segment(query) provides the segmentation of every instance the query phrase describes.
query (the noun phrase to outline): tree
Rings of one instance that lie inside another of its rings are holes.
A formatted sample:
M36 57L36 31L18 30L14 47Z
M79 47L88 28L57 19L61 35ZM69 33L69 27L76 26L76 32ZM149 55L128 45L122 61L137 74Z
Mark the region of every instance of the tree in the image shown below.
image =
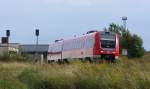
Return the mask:
M141 38L142 37L137 36L139 35L133 34L131 38L129 39L128 48L128 56L129 58L142 57L144 54L143 41Z
M113 23L111 25L110 23L108 30L114 32L118 33L119 34L120 44L120 53L122 53L122 49L127 49L128 53L128 57L131 58L142 57L144 54L143 42L142 38L135 34L132 35L128 29L126 29L128 30L124 29L124 27Z

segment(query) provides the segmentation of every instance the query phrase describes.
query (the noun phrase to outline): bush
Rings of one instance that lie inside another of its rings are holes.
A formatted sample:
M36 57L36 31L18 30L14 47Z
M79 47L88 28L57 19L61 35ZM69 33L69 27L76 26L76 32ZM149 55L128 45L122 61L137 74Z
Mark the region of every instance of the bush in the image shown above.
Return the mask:
M9 53L5 53L2 55L0 55L0 61L5 62L30 62L31 61L30 57L26 56L28 55L22 55L17 53L9 54L11 53L7 54Z
M134 34L133 33L132 38L131 36L129 40L128 38L128 47L127 45L128 49L128 57L131 58L136 58L137 57L138 58L143 57L143 56L145 52L145 51L142 45L143 45L143 41L142 40L138 35Z
M6 62L10 61L10 55L9 57L8 53L4 53L3 55L0 55L0 61Z
M128 53L128 57L131 58L139 58L144 56L145 50L144 52L143 41L141 37L140 37L136 34L129 33L131 32L129 30L124 28L123 26L117 25L113 23L111 25L110 23L108 30L112 32L115 32L119 34L119 36L120 42L119 40L120 44L120 53L122 53L122 49L127 49Z

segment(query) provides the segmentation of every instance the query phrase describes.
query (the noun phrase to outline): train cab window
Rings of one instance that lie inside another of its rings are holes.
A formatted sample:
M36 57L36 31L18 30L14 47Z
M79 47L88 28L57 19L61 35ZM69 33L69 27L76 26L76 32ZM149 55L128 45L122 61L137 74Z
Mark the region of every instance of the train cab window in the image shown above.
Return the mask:
M116 43L115 40L101 40L101 47L104 48L115 48Z
M100 36L101 46L102 48L113 49L116 47L116 34L114 33L108 33L110 34L105 33L101 33Z

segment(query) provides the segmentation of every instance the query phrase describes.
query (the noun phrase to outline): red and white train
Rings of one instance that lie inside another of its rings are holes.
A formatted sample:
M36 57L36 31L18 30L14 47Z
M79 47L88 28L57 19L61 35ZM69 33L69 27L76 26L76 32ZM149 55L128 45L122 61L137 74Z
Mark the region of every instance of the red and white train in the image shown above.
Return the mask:
M48 56L48 62L54 62L59 61L57 62L68 61L74 59L88 60L91 61L101 61L103 59L109 60L113 61L118 59L119 55L119 38L117 33L104 31L98 31L94 32L88 32L87 34L80 37L75 37L71 39L65 39L60 41L56 41L55 43L50 45L49 47Z

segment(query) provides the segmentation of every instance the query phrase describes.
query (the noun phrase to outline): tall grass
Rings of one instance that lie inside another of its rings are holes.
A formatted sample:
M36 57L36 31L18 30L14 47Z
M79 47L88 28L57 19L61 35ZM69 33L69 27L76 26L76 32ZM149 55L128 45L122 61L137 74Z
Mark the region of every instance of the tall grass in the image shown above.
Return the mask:
M42 65L38 64L18 63L0 63L0 89L150 89L150 62L148 56L144 56L146 57L140 60L128 60L124 58L119 61L121 62L111 64L105 63L97 64L83 63L79 62L68 64L61 65L55 64L49 64L51 65L46 64Z
M5 53L1 55L0 56L0 61L3 62L32 62L35 60L31 59L31 57L29 57L29 56L25 54L15 53Z

